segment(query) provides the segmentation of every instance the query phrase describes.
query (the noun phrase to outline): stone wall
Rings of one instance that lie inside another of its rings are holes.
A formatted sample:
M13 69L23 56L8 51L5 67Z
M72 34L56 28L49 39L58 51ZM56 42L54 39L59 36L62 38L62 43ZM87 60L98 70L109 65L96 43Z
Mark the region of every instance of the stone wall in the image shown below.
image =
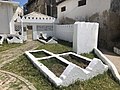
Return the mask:
M110 38L112 41L113 43L114 41L114 46L117 46L119 44L120 46L120 0L112 0L110 11L110 25L109 23L110 30L111 32L109 33L111 33Z
M97 14L97 13L90 17L90 21L96 21L100 23L99 38L99 46L102 47L110 49L112 49L116 42L119 37L120 39L119 35L120 37L120 16L115 13L114 13L110 11L105 11L100 15L101 14Z
M57 16L56 13L56 9L57 11L56 6L56 0L28 0L28 3L23 6L26 7L27 11L27 13L30 13L34 11L44 14L51 16L57 17L55 16ZM52 5L52 11L51 8L51 3ZM24 11L25 11L25 10L24 9ZM52 13L52 14L51 15L51 13Z
M29 13L34 11L43 13L44 15L45 13L45 4L44 0L28 0L27 7L27 9Z
M95 21L100 23L99 38L99 47L110 49L112 50L115 45L116 47L116 44L120 43L119 39L120 41L120 0L112 0L110 9L108 10L106 10L101 13L95 13L95 14L91 16L86 18L87 21Z
M100 30L99 41L99 45L106 48L111 49L113 49L114 46L116 46L116 42L120 42L119 40L120 38L120 0L112 0L111 5L111 7L109 11L104 11L103 13L100 17L101 20L99 20L101 24Z

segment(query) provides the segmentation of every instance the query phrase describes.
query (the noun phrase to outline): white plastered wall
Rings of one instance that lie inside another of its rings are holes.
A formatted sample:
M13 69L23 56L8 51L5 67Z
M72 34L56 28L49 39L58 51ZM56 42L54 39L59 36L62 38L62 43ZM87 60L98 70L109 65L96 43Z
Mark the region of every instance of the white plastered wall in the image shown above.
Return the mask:
M74 24L74 28L73 43L73 51L74 51L78 54L85 53L89 53L95 48L97 48L98 38L98 34L99 24L97 23L83 22L77 22Z
M109 10L110 8L111 0L85 0L87 1L86 4L86 5L78 7L78 1L81 1L79 0L67 0L57 6L58 19L60 20L61 19L64 17L68 17L73 19L78 20L82 18L85 18L92 15L96 13L101 13L106 10ZM61 7L64 7L62 6L66 6L66 11L62 12L61 11Z
M37 40L40 34L40 33L47 34L47 36L53 36L53 24L44 24L40 23L42 24L32 24L33 28L33 40ZM43 28L36 28L40 26L41 26ZM46 27L52 27L50 29ZM47 29L47 30L46 31L46 29Z
M1 3L0 6L0 33L5 34L10 34L10 22L12 18L13 14L13 6L9 4Z
M71 42L73 42L73 37L74 25L72 24L70 25L55 25L55 37L59 39Z

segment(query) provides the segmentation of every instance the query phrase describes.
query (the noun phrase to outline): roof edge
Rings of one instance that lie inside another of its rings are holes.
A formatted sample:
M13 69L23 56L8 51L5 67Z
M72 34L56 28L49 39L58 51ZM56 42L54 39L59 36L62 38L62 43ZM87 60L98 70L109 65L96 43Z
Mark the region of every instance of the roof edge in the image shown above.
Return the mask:
M58 5L67 0L62 0L60 1L55 5Z

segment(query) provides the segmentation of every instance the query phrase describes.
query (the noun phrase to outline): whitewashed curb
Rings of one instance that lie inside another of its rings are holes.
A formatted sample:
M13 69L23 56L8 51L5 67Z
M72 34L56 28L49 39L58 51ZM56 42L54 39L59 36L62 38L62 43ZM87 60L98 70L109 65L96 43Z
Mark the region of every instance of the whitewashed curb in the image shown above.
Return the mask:
M99 75L97 74L102 74L104 72L108 70L108 66L103 64L104 63L100 60L95 58L93 59L94 60L90 59L84 57L71 52L60 54L53 54L53 53L43 49L41 50L36 50L30 51L26 51L25 54L28 58L29 59L30 59L37 69L41 71L51 82L57 86L67 86L73 83L77 80L84 81L82 80L87 80L93 77ZM60 76L57 76L53 73L55 72L53 72L43 64L38 61L41 60L47 59L49 58L55 58L64 63L67 65L65 69ZM86 68L82 68L71 62L67 61L68 60L61 57L63 55L72 55L77 57L77 58L85 60L87 62L89 62L89 64ZM38 52L41 51L46 53L50 55L52 56L47 56L38 58L34 56L31 52Z
M107 64L113 75L116 80L119 81L119 85L120 83L120 76L115 66L108 58L103 55L103 54L99 49L95 48L94 49L94 53L106 64Z

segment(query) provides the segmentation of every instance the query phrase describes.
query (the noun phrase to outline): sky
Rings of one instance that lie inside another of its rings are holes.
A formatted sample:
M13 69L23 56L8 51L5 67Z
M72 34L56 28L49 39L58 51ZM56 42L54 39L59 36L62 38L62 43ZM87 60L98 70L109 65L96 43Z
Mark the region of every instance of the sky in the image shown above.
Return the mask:
M16 1L20 3L20 6L22 6L29 0L14 0L12 1Z

